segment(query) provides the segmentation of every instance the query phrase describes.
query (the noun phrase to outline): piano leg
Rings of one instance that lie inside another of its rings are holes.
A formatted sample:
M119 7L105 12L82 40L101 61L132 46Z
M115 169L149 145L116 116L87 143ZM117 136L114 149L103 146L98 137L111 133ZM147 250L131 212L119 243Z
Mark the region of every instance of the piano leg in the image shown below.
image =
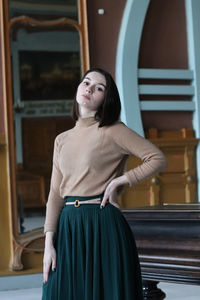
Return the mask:
M165 299L166 295L162 290L157 287L158 281L153 281L143 280L143 292L144 300L161 300Z

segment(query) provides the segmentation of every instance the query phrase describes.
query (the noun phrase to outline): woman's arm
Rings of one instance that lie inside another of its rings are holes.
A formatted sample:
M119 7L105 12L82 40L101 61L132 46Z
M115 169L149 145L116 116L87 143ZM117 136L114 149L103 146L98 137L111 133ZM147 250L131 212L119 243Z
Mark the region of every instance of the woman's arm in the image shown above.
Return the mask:
M132 186L139 182L152 176L157 173L163 171L167 166L167 161L165 156L162 151L148 140L139 135L134 131L126 126L124 123L121 122L111 127L109 132L113 140L120 148L122 153L135 156L141 159L143 163L135 168L132 169L124 173L127 179L130 186Z
M62 179L62 174L60 170L58 161L59 153L59 138L60 136L61 135L57 136L54 142L54 143L53 164L51 177L50 190L46 207L46 215L44 229L44 234L48 231L52 232L56 232L57 223L59 215L61 210L64 205L64 200L60 195L60 187Z
M64 200L60 196L59 190L62 179L62 175L60 171L58 162L59 148L59 142L57 137L54 142L53 165L51 179L50 190L48 199L47 203L47 207L46 214L44 230L45 236L45 245L43 261L43 281L45 284L48 280L50 266L54 272L56 266L56 250L55 252L53 241L56 230L57 223L60 211L64 204Z
M118 186L129 183L129 186L132 186L147 178L148 178L159 172L163 171L167 166L167 160L162 151L149 141L139 135L134 131L128 128L124 123L120 122L116 124L107 128L106 132L112 140L117 146L119 151L124 154L133 155L141 159L143 162L142 164L126 172L121 176L112 180L107 187L104 194L104 198L102 201L102 206L105 206L106 202L109 198L110 203L114 203L114 198L116 202L116 191ZM115 206L119 206L118 204Z

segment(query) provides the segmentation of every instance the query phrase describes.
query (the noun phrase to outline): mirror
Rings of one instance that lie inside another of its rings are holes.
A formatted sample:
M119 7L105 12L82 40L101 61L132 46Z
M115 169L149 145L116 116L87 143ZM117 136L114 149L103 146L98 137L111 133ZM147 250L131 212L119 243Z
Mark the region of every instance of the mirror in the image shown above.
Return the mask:
M8 0L9 2L9 15L10 19L24 15L31 17L35 19L44 21L46 20L50 20L57 19L61 17L64 17L78 21L78 0Z
M44 227L45 209L49 191L52 165L53 143L57 134L74 127L74 122L70 116L76 89L81 77L83 66L82 60L84 57L80 42L82 30L78 21L78 2L74 0L30 0L26 1L20 0L9 0L9 15L10 29L9 34L12 88L13 121L15 149L16 192L17 226L17 233L22 234Z

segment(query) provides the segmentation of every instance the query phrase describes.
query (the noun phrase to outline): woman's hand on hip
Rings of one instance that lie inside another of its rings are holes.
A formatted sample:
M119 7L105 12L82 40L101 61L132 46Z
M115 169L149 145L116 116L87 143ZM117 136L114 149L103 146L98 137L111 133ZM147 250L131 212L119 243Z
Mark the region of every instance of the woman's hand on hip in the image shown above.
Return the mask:
M48 232L46 234L45 247L43 261L43 283L46 283L48 280L50 268L52 268L52 271L55 271L56 269L56 253L55 249L53 245L53 235L47 235L52 233Z
M118 185L119 185L117 180L115 179L113 179L108 185L105 190L103 199L101 203L101 207L103 207L105 206L107 201L118 208L119 210L120 208L120 206L117 201L117 189Z

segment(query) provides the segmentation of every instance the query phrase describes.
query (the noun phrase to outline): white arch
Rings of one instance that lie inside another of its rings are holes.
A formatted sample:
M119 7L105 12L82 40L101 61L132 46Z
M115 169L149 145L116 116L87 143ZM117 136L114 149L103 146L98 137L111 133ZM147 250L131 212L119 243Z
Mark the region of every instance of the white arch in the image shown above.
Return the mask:
M144 136L144 134L141 117L139 98L138 89L138 58L140 46L140 42L142 33L143 26L146 14L150 0L128 0L124 12L119 37L117 50L116 67L116 81L119 91L122 105L122 109L121 120L134 130L140 135Z
M193 85L194 83L195 92L193 98L195 105L195 110L193 116L193 127L195 131L196 138L200 138L200 84L199 86L200 78L200 58L199 54L200 42L199 32L200 28L200 21L199 17L200 13L200 4L199 0L185 0L186 15L187 27L188 51L189 68L194 71L194 80ZM198 143L197 150L197 171L198 193L198 200L200 203L200 143Z

